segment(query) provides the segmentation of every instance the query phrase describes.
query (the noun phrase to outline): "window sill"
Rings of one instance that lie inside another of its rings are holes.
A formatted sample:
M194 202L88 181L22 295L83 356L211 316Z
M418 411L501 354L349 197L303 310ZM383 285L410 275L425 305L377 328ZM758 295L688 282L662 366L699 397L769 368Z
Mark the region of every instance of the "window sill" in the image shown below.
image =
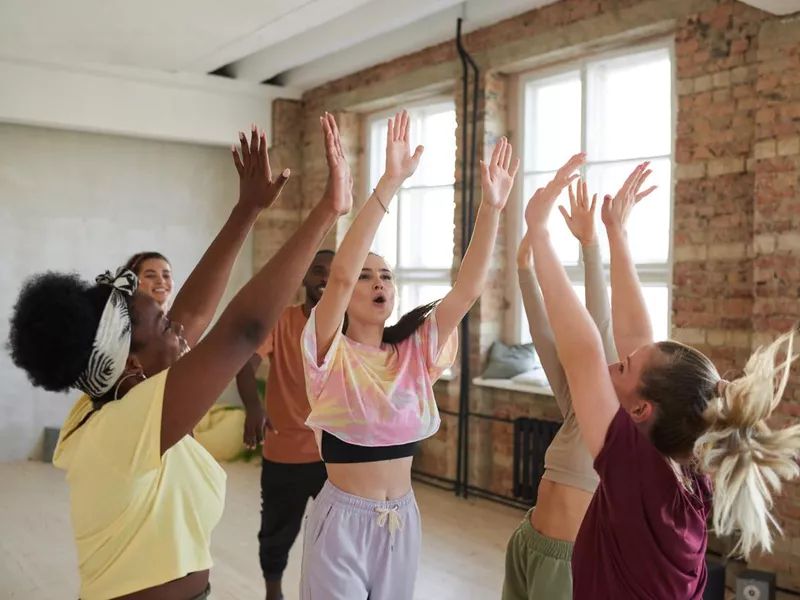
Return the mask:
M490 379L476 378L472 380L472 384L478 387L515 391L520 392L548 396L553 396L552 390L548 387L529 385L515 382L509 379Z

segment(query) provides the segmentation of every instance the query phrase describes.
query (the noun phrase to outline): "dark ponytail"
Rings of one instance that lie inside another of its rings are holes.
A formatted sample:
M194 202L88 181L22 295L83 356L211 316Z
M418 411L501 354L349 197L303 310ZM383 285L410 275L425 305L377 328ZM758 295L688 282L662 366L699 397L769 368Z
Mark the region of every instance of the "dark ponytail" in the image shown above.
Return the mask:
M413 336L416 332L430 316L436 306L440 303L440 299L415 308L402 316L397 323L389 327L384 328L382 342L385 344L396 345Z
M434 309L441 300L437 300L430 303L419 306L405 314L394 325L384 328L382 342L383 344L396 345L409 338L414 335L430 316ZM348 327L349 319L346 313L345 314L341 333L346 334Z

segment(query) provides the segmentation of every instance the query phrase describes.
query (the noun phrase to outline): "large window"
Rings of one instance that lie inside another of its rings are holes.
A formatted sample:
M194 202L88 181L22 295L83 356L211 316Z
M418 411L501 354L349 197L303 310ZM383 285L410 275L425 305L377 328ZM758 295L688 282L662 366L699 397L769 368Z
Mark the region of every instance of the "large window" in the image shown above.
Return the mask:
M669 333L673 113L672 64L670 48L661 47L613 57L589 60L556 72L523 80L521 87L524 125L524 205L536 189L545 185L568 158L579 151L587 152L587 163L583 171L591 193L614 194L637 164L649 159L653 172L646 185L657 185L658 189L635 208L628 223L629 240L653 326L656 339L666 339ZM554 245L581 299L584 293L584 276L579 244L569 231L558 211L554 209L549 227ZM605 265L608 270L609 251L598 200L597 228ZM520 337L523 342L531 341L525 311L520 309ZM566 190L559 203L569 206Z
M453 262L454 236L454 194L456 147L456 115L453 102L447 102L409 108L411 117L412 149L421 144L426 149L415 175L404 183L378 231L371 250L385 258L395 271L398 295L392 322L401 315L417 306L443 297L451 288L451 270ZM370 116L368 131L369 194L384 172L388 113Z

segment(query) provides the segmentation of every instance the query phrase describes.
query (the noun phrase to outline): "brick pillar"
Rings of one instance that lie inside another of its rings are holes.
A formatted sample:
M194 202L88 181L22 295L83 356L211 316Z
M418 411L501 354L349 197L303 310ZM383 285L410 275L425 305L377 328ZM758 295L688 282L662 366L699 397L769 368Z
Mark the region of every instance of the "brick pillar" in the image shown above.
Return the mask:
M800 150L800 22L772 19L763 23L757 39L759 60L753 78L757 104L754 151L748 163L748 169L754 177L754 288L755 302L753 314L754 346L768 341L791 328L800 317ZM751 567L778 572L778 586L800 590L800 484L795 482L784 487L783 495L776 499L775 514L784 532L783 538L777 537L772 555L756 557L750 563ZM797 423L800 416L800 380L795 369L790 385L774 419L777 425L783 426Z
M325 112L324 105L310 105L306 107L302 124L302 160L304 176L302 183L302 218L316 205L324 191L328 175L323 134L319 119ZM354 208L349 215L339 220L323 244L324 248L336 249L343 238L344 234L366 198L363 192L365 186L362 182L363 124L359 114L342 111L332 113L339 125L342 146L348 161L354 181Z
M302 118L302 102L281 99L273 101L272 120L272 135L269 154L272 173L279 173L286 168L291 168L291 176L276 204L268 210L263 212L255 226L253 234L253 266L255 271L261 268L290 237L300 224L300 211L302 204L302 190L303 166L301 140L299 135Z
M676 145L676 178L674 220L673 320L675 337L691 344L710 356L722 372L732 377L742 368L750 353L753 300L752 272L753 174L746 171L746 162L752 148L756 115L753 73L757 56L751 42L757 34L762 13L754 10L739 11L737 2L722 2L712 10L687 18L681 25L676 35L677 79L679 106Z

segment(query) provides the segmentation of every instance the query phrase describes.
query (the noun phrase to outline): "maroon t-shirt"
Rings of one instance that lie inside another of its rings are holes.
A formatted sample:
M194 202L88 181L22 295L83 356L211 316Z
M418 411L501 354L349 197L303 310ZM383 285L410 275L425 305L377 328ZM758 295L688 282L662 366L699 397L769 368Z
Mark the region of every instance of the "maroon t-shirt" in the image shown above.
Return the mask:
M707 519L711 504L710 481L702 475L687 473L693 492L688 492L679 481L673 468L638 429L626 411L621 408L609 426L604 445L594 463L600 482L579 530L572 556L574 600L700 600L706 585L705 555L707 540Z

